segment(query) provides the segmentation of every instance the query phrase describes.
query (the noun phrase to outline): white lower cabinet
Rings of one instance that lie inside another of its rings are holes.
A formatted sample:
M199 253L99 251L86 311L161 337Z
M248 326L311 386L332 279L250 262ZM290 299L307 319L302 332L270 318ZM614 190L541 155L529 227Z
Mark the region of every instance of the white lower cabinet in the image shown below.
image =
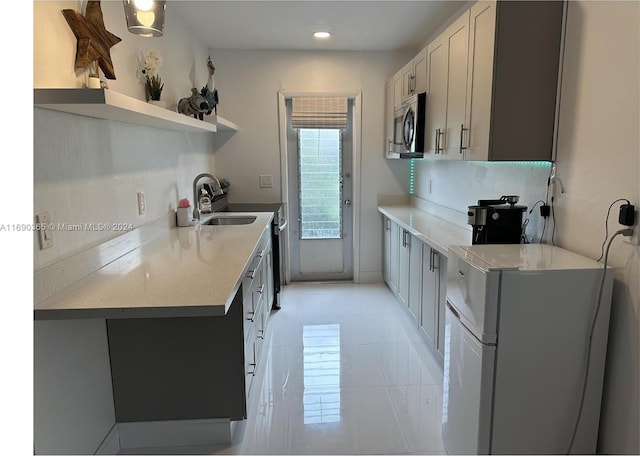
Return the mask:
M244 347L245 369L245 393L248 398L259 361L272 301L273 294L270 277L272 250L270 231L266 230L261 239L257 252L245 274L242 284L243 288Z
M444 357L444 327L446 292L446 257L438 251L425 244L423 250L422 275L422 286L421 317L419 321L420 332L440 362L443 363Z
M384 260L383 262L384 268L383 272L385 281L394 293L396 293L398 289L399 259L399 250L400 246L399 233L400 232L398 224L385 217L384 220L384 229L385 229L383 238L384 246L383 250Z
M415 236L408 234L407 236L410 248L409 255L408 277L409 281L408 306L409 311L415 321L418 322L420 318L421 306L422 284L421 269L422 271L423 243Z
M406 308L419 329L420 333L438 361L443 365L444 355L444 327L446 292L446 256L422 241L417 237L388 218L384 216L383 276L385 281L396 297L401 305Z

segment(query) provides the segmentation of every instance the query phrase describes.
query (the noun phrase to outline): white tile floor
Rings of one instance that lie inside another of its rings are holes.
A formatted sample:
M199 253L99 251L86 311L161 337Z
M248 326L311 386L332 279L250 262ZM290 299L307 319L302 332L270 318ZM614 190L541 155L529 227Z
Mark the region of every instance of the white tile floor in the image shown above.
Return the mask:
M221 447L190 447L159 450L147 449L139 452L182 454L446 454L440 434L441 422L442 372L407 315L385 284L363 284L339 283L311 284L301 283L285 286L281 295L282 309L272 312L258 372L255 379L248 406L248 418L237 434L232 445Z

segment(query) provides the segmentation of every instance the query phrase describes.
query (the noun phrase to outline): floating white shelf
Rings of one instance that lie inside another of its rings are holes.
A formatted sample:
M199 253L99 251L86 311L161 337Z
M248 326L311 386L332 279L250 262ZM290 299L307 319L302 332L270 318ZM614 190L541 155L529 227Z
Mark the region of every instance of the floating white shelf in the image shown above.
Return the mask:
M217 115L215 121L201 120L150 104L140 100L106 89L68 88L35 88L34 93L34 106L42 108L77 114L97 118L177 131L198 132L237 131L237 125Z

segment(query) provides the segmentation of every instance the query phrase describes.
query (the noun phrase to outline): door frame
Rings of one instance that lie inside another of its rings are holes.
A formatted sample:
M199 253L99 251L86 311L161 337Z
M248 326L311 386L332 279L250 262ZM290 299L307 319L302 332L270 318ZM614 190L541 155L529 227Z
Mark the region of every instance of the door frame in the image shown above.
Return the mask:
M289 184L289 178L287 136L286 99L298 96L343 96L354 99L352 122L353 139L352 156L352 225L353 283L360 283L360 253L359 253L361 197L360 193L361 169L361 132L362 110L361 91L312 92L308 91L278 91L278 111L281 176L281 196L287 221L289 214L288 206ZM290 284L291 278L290 261L291 257L288 230L284 237L285 253L285 283Z

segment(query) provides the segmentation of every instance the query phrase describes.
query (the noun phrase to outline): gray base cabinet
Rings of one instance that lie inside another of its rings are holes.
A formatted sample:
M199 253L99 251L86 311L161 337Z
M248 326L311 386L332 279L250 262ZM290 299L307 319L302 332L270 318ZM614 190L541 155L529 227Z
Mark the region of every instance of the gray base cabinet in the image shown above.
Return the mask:
M242 323L242 296L240 291L236 296L227 314L223 317L141 318L107 320L107 325L116 421L121 422L198 419L227 417L237 420L246 417Z
M440 363L442 364L444 360L444 327L446 292L446 272L447 270L446 257L438 251L425 244L423 248L422 279L422 291L421 310L419 322L420 332Z
M274 292L270 279L272 249L269 225L261 238L255 255L244 274L242 282L226 315L211 317L153 318L107 319L107 329L116 421L129 422L223 418L241 420L247 417L246 403L253 384L260 357Z
M442 366L444 358L444 326L446 291L446 275L447 271L446 258L442 253L422 241L408 231L386 217L383 217L384 234L383 259L383 275L385 281L396 297L400 305L406 309L418 328L420 333L438 361Z

